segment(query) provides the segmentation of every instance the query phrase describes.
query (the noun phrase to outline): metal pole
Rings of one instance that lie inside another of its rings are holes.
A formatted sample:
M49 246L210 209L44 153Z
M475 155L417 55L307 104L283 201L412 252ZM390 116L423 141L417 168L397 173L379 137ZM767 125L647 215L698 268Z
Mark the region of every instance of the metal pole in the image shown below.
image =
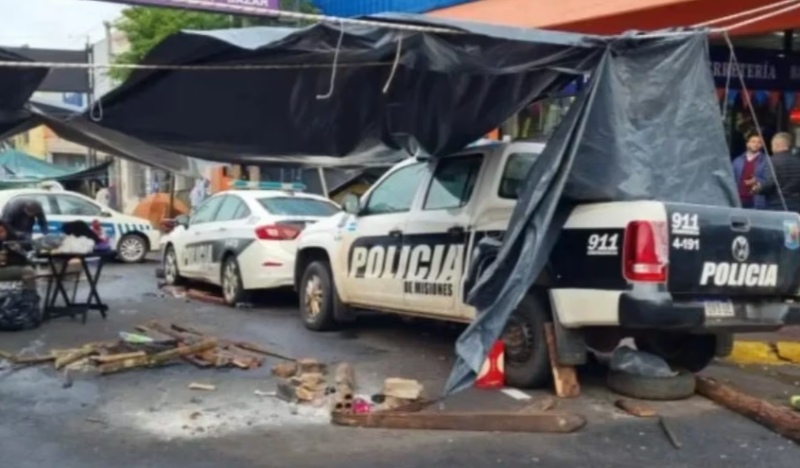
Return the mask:
M328 189L327 182L325 177L324 168L318 166L317 171L318 169L318 174L320 181L320 185L322 189L323 193L323 194L326 198L330 198L330 195Z

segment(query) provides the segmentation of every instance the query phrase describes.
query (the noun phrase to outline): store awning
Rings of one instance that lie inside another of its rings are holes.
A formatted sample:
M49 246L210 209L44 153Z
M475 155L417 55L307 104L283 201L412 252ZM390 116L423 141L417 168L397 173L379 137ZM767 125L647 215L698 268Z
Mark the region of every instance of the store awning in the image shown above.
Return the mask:
M479 0L431 12L431 16L462 20L467 20L521 27L553 29L594 34L617 34L630 30L646 31L693 25L778 2L782 0L606 0L563 0L550 2L523 0ZM800 8L793 11L778 15L735 30L732 35L751 35L800 27ZM750 17L741 17L715 26L726 26L746 20Z

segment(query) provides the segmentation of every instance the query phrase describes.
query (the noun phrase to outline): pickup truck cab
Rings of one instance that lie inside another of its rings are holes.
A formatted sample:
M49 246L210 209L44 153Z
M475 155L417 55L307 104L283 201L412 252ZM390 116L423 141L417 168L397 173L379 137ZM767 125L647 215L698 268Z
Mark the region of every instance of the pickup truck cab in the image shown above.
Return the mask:
M532 387L544 384L550 374L542 324L552 322L556 331L558 361L572 366L585 362L588 349L612 351L624 337L633 337L639 348L661 356L675 366L698 372L716 357L730 354L733 333L775 330L788 323L800 323L800 218L799 214L652 201L589 203L574 208L550 256L549 265L517 308L506 328L506 376L512 386ZM502 238L529 167L544 148L542 143L518 142L472 147L454 155L428 160L409 159L392 168L360 199L345 200L345 211L309 227L299 236L295 275L303 323L312 330L327 330L352 319L359 309L460 322L473 320L476 310L464 302L474 247L484 236Z

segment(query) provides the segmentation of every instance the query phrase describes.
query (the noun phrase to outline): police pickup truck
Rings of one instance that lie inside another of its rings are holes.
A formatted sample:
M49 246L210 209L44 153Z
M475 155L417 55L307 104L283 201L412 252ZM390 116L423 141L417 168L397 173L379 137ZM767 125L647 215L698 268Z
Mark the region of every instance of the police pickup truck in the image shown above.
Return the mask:
M800 292L800 218L797 214L650 201L631 201L578 205L572 212L550 256L548 267L512 315L503 338L506 344L506 375L510 385L532 387L544 384L549 374L547 350L543 343L543 323L554 322L559 362L571 365L584 363L589 350L612 351L624 337L632 337L639 348L661 356L675 366L698 372L716 357L730 354L733 333L775 330L789 323L800 323L800 306L795 302ZM352 319L358 309L468 323L476 311L464 303L466 266L478 241L485 236L501 237L510 219L523 178L544 145L525 141L471 148L451 156L428 161L410 159L392 168L360 200L352 198L345 201L345 211L306 228L298 239L295 279L303 321L310 330L325 330Z

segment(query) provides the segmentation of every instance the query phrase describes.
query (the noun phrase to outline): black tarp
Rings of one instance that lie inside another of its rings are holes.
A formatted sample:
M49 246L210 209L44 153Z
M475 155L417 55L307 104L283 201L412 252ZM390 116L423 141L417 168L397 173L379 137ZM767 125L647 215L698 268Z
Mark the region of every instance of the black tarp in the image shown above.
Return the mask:
M48 70L43 68L16 68L0 67L0 135L15 133L17 129L22 127L29 118L30 114L25 106L29 99L48 75ZM0 62L30 62L31 60L4 49L0 49Z
M475 23L437 20L414 15L372 17L384 21L402 20L436 27L447 26L464 34L411 31L349 24L323 23L299 30L283 28L257 28L203 32L185 31L169 37L151 51L143 62L149 64L233 66L241 64L297 68L213 71L163 70L136 70L124 84L102 99L102 126L170 151L205 158L251 158L259 156L318 155L343 156L377 144L435 155L453 152L478 139L536 98L555 92L577 76L592 69L603 51L593 38L575 34L488 26Z
M459 339L457 345L458 359L445 389L448 394L471 384L492 344L498 339L510 315L542 271L558 235L574 205L581 202L656 200L735 207L739 204L710 68L706 34L697 33L657 40L618 39L610 41L587 87L581 92L528 174L495 261L485 270L469 294L468 302L478 309L478 316Z

